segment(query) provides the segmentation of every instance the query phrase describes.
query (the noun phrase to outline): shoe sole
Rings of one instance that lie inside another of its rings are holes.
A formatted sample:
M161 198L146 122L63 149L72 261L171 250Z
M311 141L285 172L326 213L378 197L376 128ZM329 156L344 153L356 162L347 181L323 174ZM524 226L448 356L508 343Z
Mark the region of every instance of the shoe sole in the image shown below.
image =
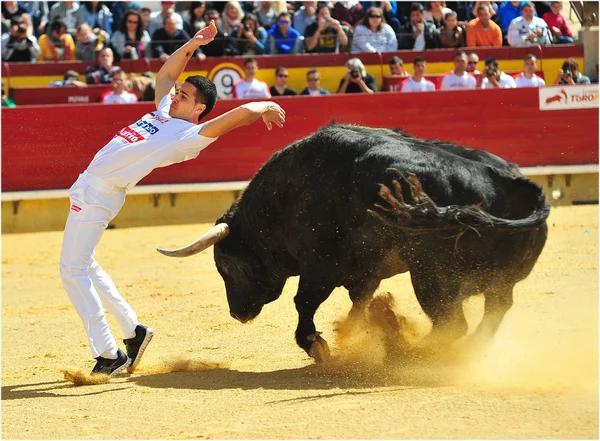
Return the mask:
M129 358L127 358L127 362L125 363L121 366L116 369L112 373L107 376L112 377L122 372L123 370L128 369L131 363L131 359Z
M146 335L141 345L135 360L132 360L131 364L127 368L128 373L133 373L139 364L142 356L147 346L150 342L154 334L154 330L151 328L146 328Z

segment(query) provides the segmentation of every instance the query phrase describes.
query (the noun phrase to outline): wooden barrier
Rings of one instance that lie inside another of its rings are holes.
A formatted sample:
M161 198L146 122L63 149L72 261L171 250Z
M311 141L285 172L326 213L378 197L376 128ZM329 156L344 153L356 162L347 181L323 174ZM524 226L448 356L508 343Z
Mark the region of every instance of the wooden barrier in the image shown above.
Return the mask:
M316 97L284 97L276 99L288 113L285 129L274 128L270 133L260 122L240 128L218 140L200 154L198 159L158 169L142 180L140 184L167 184L205 182L241 181L250 179L272 153L316 130L320 126L332 123L353 123L376 127L399 128L413 135L424 138L436 138L475 148L485 149L521 166L591 164L598 162L598 109L587 109L543 112L539 110L537 88L460 91L442 91L434 93L383 93L371 95L357 94ZM117 131L133 122L146 112L154 110L153 104L136 104L125 106L109 106L100 104L74 105L32 106L3 110L2 191L67 189L87 166L97 151L111 139ZM241 100L220 100L212 115L217 116L245 102Z

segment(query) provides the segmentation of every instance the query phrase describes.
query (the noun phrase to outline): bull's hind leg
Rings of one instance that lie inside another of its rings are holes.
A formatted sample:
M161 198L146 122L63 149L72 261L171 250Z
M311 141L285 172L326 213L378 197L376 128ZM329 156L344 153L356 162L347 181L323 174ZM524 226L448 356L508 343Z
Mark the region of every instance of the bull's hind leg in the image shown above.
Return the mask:
M349 292L349 296L353 304L349 314L349 319L359 318L364 315L366 307L370 302L372 300L373 296L381 281L380 279L363 279L346 286Z
M335 287L335 284L330 284L320 281L310 281L305 277L301 275L298 291L294 299L299 318L299 322L296 331L296 340L298 345L306 351L308 355L314 358L317 363L325 362L331 354L327 343L316 330L314 322L314 314L323 301L327 299Z
M513 292L514 284L500 284L491 286L484 291L485 303L483 317L477 329L473 335L473 339L483 342L487 342L493 338L506 313L513 306Z

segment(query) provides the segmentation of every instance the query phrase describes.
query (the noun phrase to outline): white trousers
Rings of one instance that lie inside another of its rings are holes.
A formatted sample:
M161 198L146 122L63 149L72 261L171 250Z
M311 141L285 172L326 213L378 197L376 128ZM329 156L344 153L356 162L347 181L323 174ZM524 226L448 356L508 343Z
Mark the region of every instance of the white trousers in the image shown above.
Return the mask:
M117 215L125 201L125 189L115 186L85 171L69 190L70 202L70 210L66 223L63 240L60 262L60 274L63 285L72 303L76 309L83 323L94 358L100 356L113 358L116 353L118 346L109 328L103 306L116 318L125 338L135 337L135 328L139 323L137 315L125 299L121 296L112 280L94 258L94 251L110 221Z

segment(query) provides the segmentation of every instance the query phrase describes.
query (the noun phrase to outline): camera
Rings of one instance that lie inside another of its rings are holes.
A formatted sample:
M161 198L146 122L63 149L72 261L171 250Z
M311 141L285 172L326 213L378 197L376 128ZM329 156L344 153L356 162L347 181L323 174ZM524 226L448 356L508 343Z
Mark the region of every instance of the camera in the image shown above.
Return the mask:
M568 78L572 76L572 74L570 70L567 70L563 71L563 77L567 77Z
M248 23L244 23L243 25L243 29L246 31L250 31L251 29Z
M495 76L497 72L497 68L493 65L491 65L486 67L486 75L489 76Z
M354 69L350 71L350 76L355 79L360 77L360 72L358 70Z
M17 28L17 33L22 34L26 34L27 30L26 26L22 24L19 24Z

